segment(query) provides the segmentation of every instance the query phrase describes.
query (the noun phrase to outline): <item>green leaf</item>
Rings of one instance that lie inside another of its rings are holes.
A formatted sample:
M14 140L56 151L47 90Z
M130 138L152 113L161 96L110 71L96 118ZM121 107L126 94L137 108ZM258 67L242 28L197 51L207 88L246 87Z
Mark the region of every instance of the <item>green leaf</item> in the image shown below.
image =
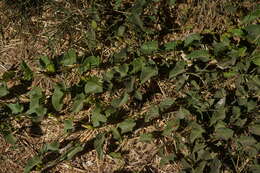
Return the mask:
M228 31L230 32L234 35L232 36L239 37L244 37L245 34L244 33L242 29L240 29L234 28L236 29L232 29Z
M141 101L142 99L142 94L139 90L135 90L134 96L136 99Z
M84 105L85 97L85 96L82 92L81 94L77 94L74 100L74 103L73 103L71 111L74 113L76 113L80 111L80 109L81 111Z
M23 105L18 103L14 103L16 104L9 104L7 105L11 110L13 114L17 114L22 112L24 109Z
M113 63L120 63L124 61L126 59L127 55L127 48L122 48L119 52L114 54L113 59Z
M70 132L74 130L73 121L71 120L64 120L64 132L66 133Z
M28 173L31 172L32 169L36 166L41 164L42 162L41 158L39 157L41 156L34 156L34 157L28 160L26 165L24 169L24 173Z
M14 145L16 143L17 139L12 133L8 133L4 134L4 137L5 141L9 143L10 144Z
M0 97L3 97L9 94L9 93L6 83L2 83L1 85L0 83Z
M126 90L128 93L133 92L134 91L135 77L136 76L132 76L130 79L126 80L124 84L125 84Z
M72 65L76 63L77 56L76 53L75 49L69 49L63 56L63 58L61 62L62 65L65 66Z
M178 45L178 41L170 41L172 42L165 43L164 46L166 51L175 50L176 50L176 49Z
M42 155L43 154L49 151L54 151L52 152L59 151L59 146L60 146L59 142L55 141L55 142L48 143L43 146L41 150Z
M128 64L124 64L120 66L115 68L115 71L119 73L121 77L122 78L126 76L127 76L127 75L129 68Z
M201 39L201 38L200 34L196 34L198 33L190 35L185 39L184 46L186 47L190 45L194 42L196 41L200 41Z
M252 12L248 15L243 18L242 21L243 24L247 24L252 22L260 17L260 9L256 9L256 10Z
M148 41L150 42L145 42L141 47L141 52L145 54L150 54L158 50L158 41Z
M238 72L234 71L230 71L228 72L224 72L223 75L225 78L230 78L235 76L239 74Z
M215 159L211 161L210 166L210 173L220 173L221 163L221 161L217 159Z
M119 26L118 30L117 31L117 36L122 37L123 37L125 32L126 28L125 26Z
M260 25L258 24L251 24L253 25L249 25L245 27L245 29L247 32L247 36L246 36L249 41L253 43L255 43L259 45L260 39Z
M57 84L54 88L54 92L51 99L52 100L52 104L54 108L56 111L60 111L62 109L63 105L63 99L64 93L62 87L58 85Z
M82 151L83 151L84 148L82 146L78 145L77 144L74 148L67 153L67 159L70 160L78 153Z
M47 72L54 73L55 71L55 66L53 62L47 57L49 56L41 56L40 61L39 59L41 67L47 71Z
M132 61L131 64L133 68L132 69L131 74L134 74L142 70L142 69L145 64L145 60L142 56L141 58L137 58Z
M95 109L92 111L91 120L94 127L98 127L100 124L100 122L104 122L103 123L107 122L107 119L105 115L101 114L101 109L99 105L96 105Z
M237 142L241 144L241 145L245 147L248 146L253 146L258 142L254 139L255 138L251 136L247 136L244 135L240 136L237 140Z
M23 79L29 81L31 81L33 78L33 73L31 69L29 67L25 62L26 61L22 61L21 66L20 64L21 69L23 72Z
M143 31L145 31L144 25L142 20L141 19L139 14L135 13L134 13L130 16L129 17L129 21L137 26Z
M116 152L112 152L108 154L110 155L108 156L110 156L114 159L118 159L123 160L123 158L121 154L121 153Z
M122 138L118 130L118 129L113 127L112 129L111 127L111 131L113 135L113 138L117 140L121 140Z
M203 162L200 162L194 171L194 173L200 173L204 172L204 169L207 164L207 162L205 161L201 161Z
M176 90L178 91L183 87L186 82L186 81L189 77L189 75L184 74L182 75L181 75L177 77L177 81L175 85L176 85Z
M205 62L209 61L210 55L208 51L209 50L196 50L192 52L186 56L188 59L198 59L204 62Z
M80 74L81 74L87 71L88 70L98 67L100 65L100 61L101 61L99 57L94 56L90 56L85 59L84 60L82 64L80 65L79 70Z
M105 141L105 133L99 133L96 137L94 141L94 147L97 152L99 159L103 159L104 153L103 148Z
M254 164L256 165L252 165L250 168L250 172L253 173L259 173L260 171L260 164Z
M149 111L146 113L145 118L145 122L148 122L153 119L159 117L160 113L159 115L159 107L157 106L153 106L151 107L150 107Z
M102 83L97 79L99 78L93 78L88 81L87 82L85 86L84 90L86 94L91 93L101 93L103 92L103 88Z
M226 128L219 128L215 130L215 137L219 139L222 139L227 140L233 136L234 132L232 129Z
M252 59L252 62L256 65L260 67L260 51L259 51L255 53Z
M185 66L188 64L184 61L178 61L175 66L169 73L169 78L171 78L175 77L180 74L186 71Z
M136 124L135 120L131 119L127 119L122 122L118 124L118 126L121 130L121 134L122 134L133 131L133 127L134 128Z
M116 108L118 108L122 106L127 103L128 99L129 101L129 95L127 93L123 93L125 94L119 98L113 99L111 105Z
M253 124L249 126L249 131L253 134L260 136L260 124Z
M142 69L140 77L141 83L142 84L149 80L151 78L157 75L158 75L158 69L155 65L155 67L151 66L144 66Z
M140 135L140 139L138 139L142 142L151 142L152 141L154 137L153 138L153 134L149 133L145 133L147 134L142 134Z
M85 35L86 39L86 43L89 48L92 49L96 47L98 42L97 41L96 37L96 33L94 29L89 29L86 33Z
M214 49L214 55L219 56L219 55L227 50L228 50L229 46L229 44L225 42L221 42L217 43L215 42L213 43Z
M210 126L211 126L217 122L217 121L225 119L226 115L226 113L224 112L226 112L224 107L220 107L219 109L214 112L210 120Z
M44 116L47 112L47 108L44 108L41 104L43 98L42 89L38 87L35 87L29 92L30 96L30 106L28 111L26 112L29 114L31 114L36 113L38 117L39 118Z
M190 137L189 137L192 144L195 140L196 139L202 137L202 133L206 132L205 131L198 123L194 122L192 122L190 126L191 126L192 130L191 129Z
M190 111L182 107L180 107L180 108L177 115L178 118L181 119L187 118L190 114L191 116L191 113L189 112Z
M164 130L163 131L162 135L165 136L170 136L172 132L172 131L176 131L179 127L180 123L180 119L175 119L168 121L166 124L166 126Z
M175 100L172 98L165 98L159 105L160 111L164 111L168 109L174 104Z

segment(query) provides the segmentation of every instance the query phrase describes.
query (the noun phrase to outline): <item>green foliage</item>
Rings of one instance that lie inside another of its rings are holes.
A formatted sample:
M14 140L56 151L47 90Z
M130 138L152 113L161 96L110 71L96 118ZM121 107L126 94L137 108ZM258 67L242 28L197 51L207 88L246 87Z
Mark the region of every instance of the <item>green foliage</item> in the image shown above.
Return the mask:
M29 81L33 79L33 72L30 68L26 63L27 62L23 61L22 62L20 66L21 69L23 73L23 79Z
M133 119L126 119L126 120L118 124L118 126L121 130L122 135L123 134L128 132L132 132L134 127L135 127L136 123Z
M73 103L71 111L74 113L76 113L80 111L80 109L81 111L84 105L85 100L85 96L84 93L80 93L79 95L78 93L74 99L74 103Z
M62 86L58 85L56 85L54 89L54 92L52 96L52 104L54 108L56 111L60 111L62 109L63 105L63 100L64 94L63 90L64 90Z
M141 52L145 54L150 54L158 50L158 42L156 41L148 41L150 42L145 42L141 47Z
M76 51L73 49L69 49L63 56L63 58L61 62L62 65L65 66L72 65L76 63L77 59Z
M11 103L7 105L12 111L13 114L17 114L22 112L24 109L23 105L18 103L13 104Z
M64 120L64 132L67 133L72 131L73 129L74 131L73 121L71 120Z
M46 56L42 56L40 59L40 64L43 69L47 72L50 73L54 73L56 71L54 63Z
M34 157L28 160L24 170L24 173L28 173L36 166L37 166L42 163L42 159L38 156L34 156Z
M2 83L0 86L0 97L3 97L9 94L9 93L6 83Z
M102 83L100 82L98 78L90 78L92 79L88 80L85 86L84 90L86 94L91 93L102 93L103 91Z
M116 108L118 108L124 105L125 103L126 105L127 100L128 102L129 96L127 93L124 93L122 96L113 100L112 101L111 105Z
M100 126L100 123L104 123L107 122L107 117L101 113L101 107L100 105L96 105L95 109L92 111L91 120L94 127L96 127Z
M34 117L32 118L41 119L47 112L47 108L45 108L42 104L43 97L42 90L42 89L38 87L34 87L29 93L30 97L30 105L29 110L25 113L30 114L36 114L37 116L38 117Z
M106 143L110 149L133 137L140 137L139 142L151 142L158 139L165 142L158 146L159 154L161 158L161 165L173 163L177 161L182 164L183 172L259 172L259 161L257 157L260 150L258 142L260 134L259 109L260 80L259 75L260 58L259 53L259 25L257 21L259 17L259 9L245 16L240 27L228 29L227 33L194 33L181 40L170 41L166 43L161 39L166 35L160 35L156 29L150 27L150 22L159 23L162 30L170 33L170 29L160 23L165 20L163 11L157 11L155 15L147 15L147 11L152 14L156 9L143 11L157 1L138 0L124 12L124 1L117 0L110 3L116 11L115 20L110 24L114 31L104 29L108 24L101 19L106 11L102 10L102 5L91 2L101 8L91 7L89 14L88 25L84 33L84 50L85 55L78 57L75 49L69 49L60 57L51 59L46 56L40 57L41 70L34 72L23 60L20 65L20 71L13 70L5 73L2 78L0 87L1 109L7 112L7 121L2 124L8 124L13 118L22 119L28 114L33 121L41 121L46 114L58 116L65 114L64 127L64 138L83 127L92 132L99 132L92 141L99 158L103 160L105 153L103 149ZM44 145L38 155L29 160L25 168L25 172L29 172L35 168L41 169L45 159L46 153L53 152L60 156L54 161L60 162L66 159L71 159L84 150L86 143L76 140L71 142L67 150L62 153L60 143L56 141ZM31 84L42 71L46 78L66 77L73 73L79 82L66 86L59 83L52 82L53 90L50 95L45 90L50 91L47 87L42 89ZM12 128L0 124L0 132L8 143L15 144L17 140ZM13 92L18 82L21 87L28 89L29 102L24 103L17 94L23 93L19 91ZM118 48L107 56L103 50L111 41ZM109 151L112 158L122 159L124 155L119 146L116 151ZM152 126L157 130L139 135L139 130L148 126ZM83 120L77 120L77 112L83 113ZM166 0L167 5L174 5L178 1ZM15 86L7 87L8 82L14 80ZM126 19L121 21L120 15L124 15ZM160 14L160 20L156 15ZM63 101L64 97L69 100Z
M94 143L94 148L96 149L99 159L103 159L104 155L103 147L105 142L105 133L99 133L96 137Z

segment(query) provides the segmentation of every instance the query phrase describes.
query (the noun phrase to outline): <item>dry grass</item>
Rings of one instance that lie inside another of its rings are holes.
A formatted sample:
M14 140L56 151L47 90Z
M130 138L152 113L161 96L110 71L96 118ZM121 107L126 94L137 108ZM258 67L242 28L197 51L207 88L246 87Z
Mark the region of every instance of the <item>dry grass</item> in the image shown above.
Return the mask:
M51 2L47 1L41 4L34 10L24 7L24 11L14 4L7 5L6 1L0 1L0 77L6 70L13 69L18 70L18 65L22 60L26 61L36 74L33 85L43 87L47 95L53 87L54 82L64 81L69 86L78 83L80 77L73 71L67 75L61 75L54 78L48 78L38 73L39 69L38 64L38 58L42 55L46 55L53 58L60 55L70 48L75 48L79 56L90 55L94 51L87 47L85 35L89 28L89 13L87 10L91 4L84 0L68 1L57 0ZM106 155L103 161L98 160L96 152L92 150L80 156L75 157L73 160L60 163L49 171L62 173L77 172L111 172L121 170L121 172L132 172L136 171L165 173L168 172L176 172L180 170L181 164L177 163L160 166L160 159L157 153L158 147L165 139L159 139L149 143L145 143L139 142L137 133L132 138L128 138L119 146L123 152L123 159L115 159L108 155ZM72 115L65 111L63 117L45 119L41 124L43 135L35 137L28 130L31 122L25 121L12 121L17 130L14 135L18 138L18 144L13 147L0 138L0 172L7 172L18 173L22 172L27 160L37 153L42 145L50 142L56 140L60 142L71 139L78 139L86 142L91 140L97 132L86 129L68 136L63 136L63 125L62 120ZM164 36L163 41L178 40L191 33L206 31L222 32L237 24L242 14L234 14L226 12L223 4L227 4L233 2L232 0L226 0L212 1L200 0L195 3L191 1L183 3L178 3L176 6L168 7L169 14L177 28L173 28L171 33ZM138 44L133 41L136 38L129 38L107 44L100 42L95 51L100 52L102 61L107 61L108 57L119 50L120 48L130 44L134 47ZM157 97L151 98L150 102L145 104L142 110L137 110L131 111L133 116L143 112L152 104L168 96L173 96L181 93L171 92L174 87L166 81L158 83L162 93ZM85 123L88 123L89 110L73 115L75 121L82 119L87 119ZM247 9L254 8L253 3L249 3L245 0L242 4L236 3L238 8L243 7ZM139 129L139 131L151 132L157 130L154 126ZM100 25L100 30L108 26L103 20ZM164 23L159 22L154 27L159 30ZM121 1L125 4L130 4L134 1ZM157 124L165 125L164 121L158 121ZM161 4L159 2L154 8L159 8Z

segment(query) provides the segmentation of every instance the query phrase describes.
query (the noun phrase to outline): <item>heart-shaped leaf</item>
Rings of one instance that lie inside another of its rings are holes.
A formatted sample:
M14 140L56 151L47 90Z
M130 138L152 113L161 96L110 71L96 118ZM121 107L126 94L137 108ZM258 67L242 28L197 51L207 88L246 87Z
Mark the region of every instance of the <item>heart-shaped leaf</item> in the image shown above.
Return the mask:
M67 159L70 160L78 153L82 151L84 148L85 147L83 147L78 144L74 147L72 147L74 148L70 150L67 154Z
M99 57L94 56L90 56L85 59L84 60L82 64L80 65L79 70L79 71L81 74L87 71L87 70L91 70L90 69L98 67L100 65L100 61L101 61Z
M215 130L215 137L219 139L222 139L227 140L233 136L234 132L232 129L226 128L219 128Z
M23 73L23 79L29 81L31 81L33 78L33 72L30 68L25 61L22 61L21 65L20 66Z
M142 84L144 83L154 76L158 75L158 68L155 66L144 66L142 69L140 77L141 83Z
M208 51L209 50L196 50L192 52L186 56L188 59L198 59L204 62L205 62L209 61L210 55Z
M84 90L86 94L91 93L101 93L103 92L103 88L102 84L99 80L98 78L93 78L88 81L87 82L85 86Z
M65 66L72 65L76 63L77 56L76 53L75 49L69 49L63 56L63 58L61 62L62 65Z
M96 105L95 109L92 111L91 120L94 127L98 127L100 125L100 121L101 122L105 123L107 121L107 117L101 113L101 107L98 105Z
M184 61L178 61L175 66L170 72L169 74L169 78L171 78L175 77L180 74L186 71L185 66L188 64Z
M120 107L127 103L128 99L129 99L129 95L126 93L124 93L124 95L120 97L113 100L112 101L111 105L116 108Z
M260 136L260 124L253 124L249 126L249 131L253 134Z
M82 92L81 94L77 94L74 100L74 103L73 103L71 111L74 113L76 113L80 111L80 109L81 111L84 105L85 97L85 96Z
M34 157L28 160L26 165L24 169L24 173L28 173L31 172L32 169L36 166L42 163L42 160L40 156L34 156Z
M195 139L202 137L202 133L203 133L206 131L201 127L202 126L195 122L192 122L190 126L191 126L192 129L190 135L190 140L192 143L196 140Z
M17 114L22 112L24 108L22 104L16 103L14 104L8 104L7 106L11 109L13 114Z
M4 83L0 85L0 97L3 97L9 94L9 93L6 83Z
M146 113L145 118L145 122L148 122L153 119L159 117L160 113L159 115L159 107L157 106L153 106L151 107L150 107L149 111Z
M118 126L121 130L121 134L122 134L133 131L133 127L134 128L136 124L135 120L131 119L127 119L122 122L118 124Z
M17 139L11 132L8 132L3 135L3 136L6 142L8 142L10 144L14 145L16 143Z
M151 41L144 43L141 47L141 52L145 54L150 54L158 50L158 41Z
M103 147L105 142L105 133L99 133L96 137L94 141L94 147L97 152L99 159L103 159L104 155Z
M187 37L184 42L184 46L186 47L190 45L194 42L196 41L200 41L202 37L201 38L200 34L199 34L195 33L197 34L192 34Z
M74 130L73 121L71 120L64 120L64 132L66 133L70 132Z
M64 93L62 87L58 85L56 85L54 89L54 92L51 99L52 99L52 104L54 108L56 111L60 111L62 109L63 105L63 99Z

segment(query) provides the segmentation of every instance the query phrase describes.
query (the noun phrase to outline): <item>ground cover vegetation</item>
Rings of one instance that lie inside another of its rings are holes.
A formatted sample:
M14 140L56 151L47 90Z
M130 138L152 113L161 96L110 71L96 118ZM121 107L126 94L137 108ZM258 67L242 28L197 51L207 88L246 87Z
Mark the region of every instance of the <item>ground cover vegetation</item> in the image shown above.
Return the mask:
M0 156L1 166L5 172L28 171L56 172L207 172L215 173L226 172L260 172L260 114L259 110L260 90L260 27L259 23L260 7L258 1L216 1L140 0L133 1L123 0L106 1L100 0L87 1L81 0L64 1L32 0L18 1L6 0L1 2L1 41L0 117L1 151Z

